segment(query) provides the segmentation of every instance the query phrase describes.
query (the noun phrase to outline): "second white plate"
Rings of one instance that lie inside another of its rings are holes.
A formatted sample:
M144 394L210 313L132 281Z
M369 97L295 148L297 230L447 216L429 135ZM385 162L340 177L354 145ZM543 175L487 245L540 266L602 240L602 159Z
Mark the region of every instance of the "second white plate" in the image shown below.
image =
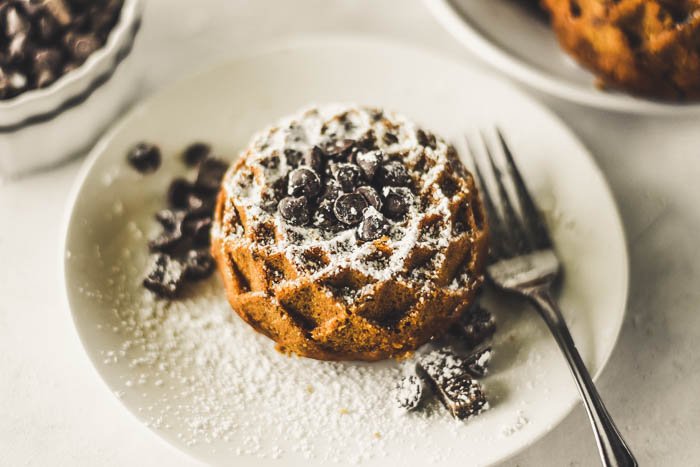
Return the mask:
M556 426L579 400L574 385L557 347L534 312L518 303L493 305L499 323L491 376L484 382L494 408L469 422L454 422L444 410L434 410L425 415L395 416L389 392L398 374L397 364L328 363L283 356L274 351L272 342L256 333L231 312L217 278L202 285L193 297L171 304L154 301L140 286L147 262L146 238L157 229L152 215L163 203L169 178L186 171L176 156L185 145L195 140L211 141L218 153L233 158L255 131L308 104L343 101L378 105L401 112L452 140L461 150L465 132L498 124L509 139L541 207L545 209L566 270L561 302L581 353L592 373L599 374L611 353L623 319L627 288L627 257L621 223L608 187L587 151L556 117L519 91L490 76L427 52L371 40L322 38L247 56L183 81L149 99L112 130L94 150L78 178L67 221L65 269L66 289L74 321L86 350L103 379L131 412L166 440L199 459L217 464L313 466L358 460L365 465L423 466L436 462L443 466L482 465L499 461L525 447ZM154 175L140 177L124 162L127 149L140 140L158 141L166 157L162 168Z
M665 115L700 114L700 103L682 104L667 103L640 98L618 92L601 90L595 86L593 74L577 65L559 46L555 35L547 23L522 1L512 0L425 0L426 5L442 25L460 42L492 66L511 77L546 93L584 105L609 110L643 114Z

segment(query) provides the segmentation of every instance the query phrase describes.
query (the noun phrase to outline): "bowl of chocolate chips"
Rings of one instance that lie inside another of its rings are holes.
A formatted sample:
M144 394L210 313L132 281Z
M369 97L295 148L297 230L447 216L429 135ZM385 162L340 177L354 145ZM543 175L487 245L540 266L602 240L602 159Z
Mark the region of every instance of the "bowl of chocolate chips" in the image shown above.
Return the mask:
M0 177L8 177L51 166L74 155L88 147L119 112L131 102L138 87L134 85L134 75L128 60L140 23L142 0L0 0Z

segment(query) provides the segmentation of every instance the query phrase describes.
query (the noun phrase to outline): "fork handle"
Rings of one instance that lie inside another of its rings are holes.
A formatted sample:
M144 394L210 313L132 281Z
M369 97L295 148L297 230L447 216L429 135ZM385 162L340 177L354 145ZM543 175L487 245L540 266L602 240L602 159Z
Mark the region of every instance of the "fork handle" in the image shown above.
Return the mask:
M603 467L619 467L638 466L637 462L619 432L605 406L578 351L558 305L552 296L550 286L537 286L527 290L527 295L542 316L556 340L568 363L577 385L578 390L582 398L595 435L596 440Z

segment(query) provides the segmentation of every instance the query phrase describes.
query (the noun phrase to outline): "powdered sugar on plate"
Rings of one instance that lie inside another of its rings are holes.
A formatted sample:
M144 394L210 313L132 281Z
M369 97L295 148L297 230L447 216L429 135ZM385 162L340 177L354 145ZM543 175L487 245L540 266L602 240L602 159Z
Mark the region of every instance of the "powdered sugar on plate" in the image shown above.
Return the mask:
M133 406L149 426L194 448L228 449L233 456L244 455L266 458L284 458L291 455L332 463L357 463L368 460L411 455L410 447L399 453L387 447L408 437L420 437L430 446L430 432L437 423L448 427L455 439L470 422L455 422L439 403L431 399L420 412L402 415L396 411L393 390L408 363L391 361L377 363L325 362L279 354L268 339L254 331L231 311L217 277L193 287L190 296L175 302L158 300L139 285L147 258L130 247L142 242L151 220L128 223L103 247L99 257L93 257L108 275L109 290L91 290L87 285L81 292L105 311L104 320L96 331L108 337L104 341L118 343L100 350L102 365L119 368L120 375L115 394ZM85 261L84 253L72 253L68 261ZM448 453L435 448L434 461L438 462Z

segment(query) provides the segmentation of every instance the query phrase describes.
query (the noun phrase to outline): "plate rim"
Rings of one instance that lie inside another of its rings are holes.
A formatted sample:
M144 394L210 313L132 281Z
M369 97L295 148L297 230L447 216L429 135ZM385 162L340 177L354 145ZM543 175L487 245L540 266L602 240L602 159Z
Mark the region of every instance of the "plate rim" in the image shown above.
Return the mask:
M103 376L98 365L98 359L93 357L79 328L76 314L73 310L68 274L69 262L68 247L77 201L84 185L94 167L114 138L129 122L133 117L144 111L158 96L200 76L212 73L220 68L261 56L294 51L305 48L337 46L390 48L419 55L429 55L436 60L469 70L469 72L488 75L493 73L478 69L438 49L418 44L402 42L398 39L372 34L320 33L296 35L291 38L275 39L200 68L159 88L141 100L113 123L88 153L76 175L67 197L62 221L59 257L61 279L63 283L63 302L73 324L73 330L91 365L93 372L112 395L114 401L129 412L136 422L171 449L198 463L203 462L193 454L146 425L139 415L114 394L114 390ZM587 147L563 120L548 107L502 77L493 76L504 86L510 87L524 99L540 109L542 113L555 122L573 143L579 146L601 183L601 187L610 202L615 225L608 233L620 245L621 279L622 289L618 295L620 302L614 309L620 309L615 324L616 331L609 341L605 355L592 378L596 383L615 351L627 312L629 293L630 270L629 247L618 205L604 173ZM490 465L504 462L523 452L558 427L580 402L578 395L571 400L547 427Z
M676 104L642 98L627 94L611 94L574 84L563 78L559 78L540 70L496 45L479 32L470 22L454 3L454 0L423 0L423 2L436 20L459 43L493 68L519 83L527 85L543 93L586 107L631 114L663 116L696 116L700 114L700 103Z

